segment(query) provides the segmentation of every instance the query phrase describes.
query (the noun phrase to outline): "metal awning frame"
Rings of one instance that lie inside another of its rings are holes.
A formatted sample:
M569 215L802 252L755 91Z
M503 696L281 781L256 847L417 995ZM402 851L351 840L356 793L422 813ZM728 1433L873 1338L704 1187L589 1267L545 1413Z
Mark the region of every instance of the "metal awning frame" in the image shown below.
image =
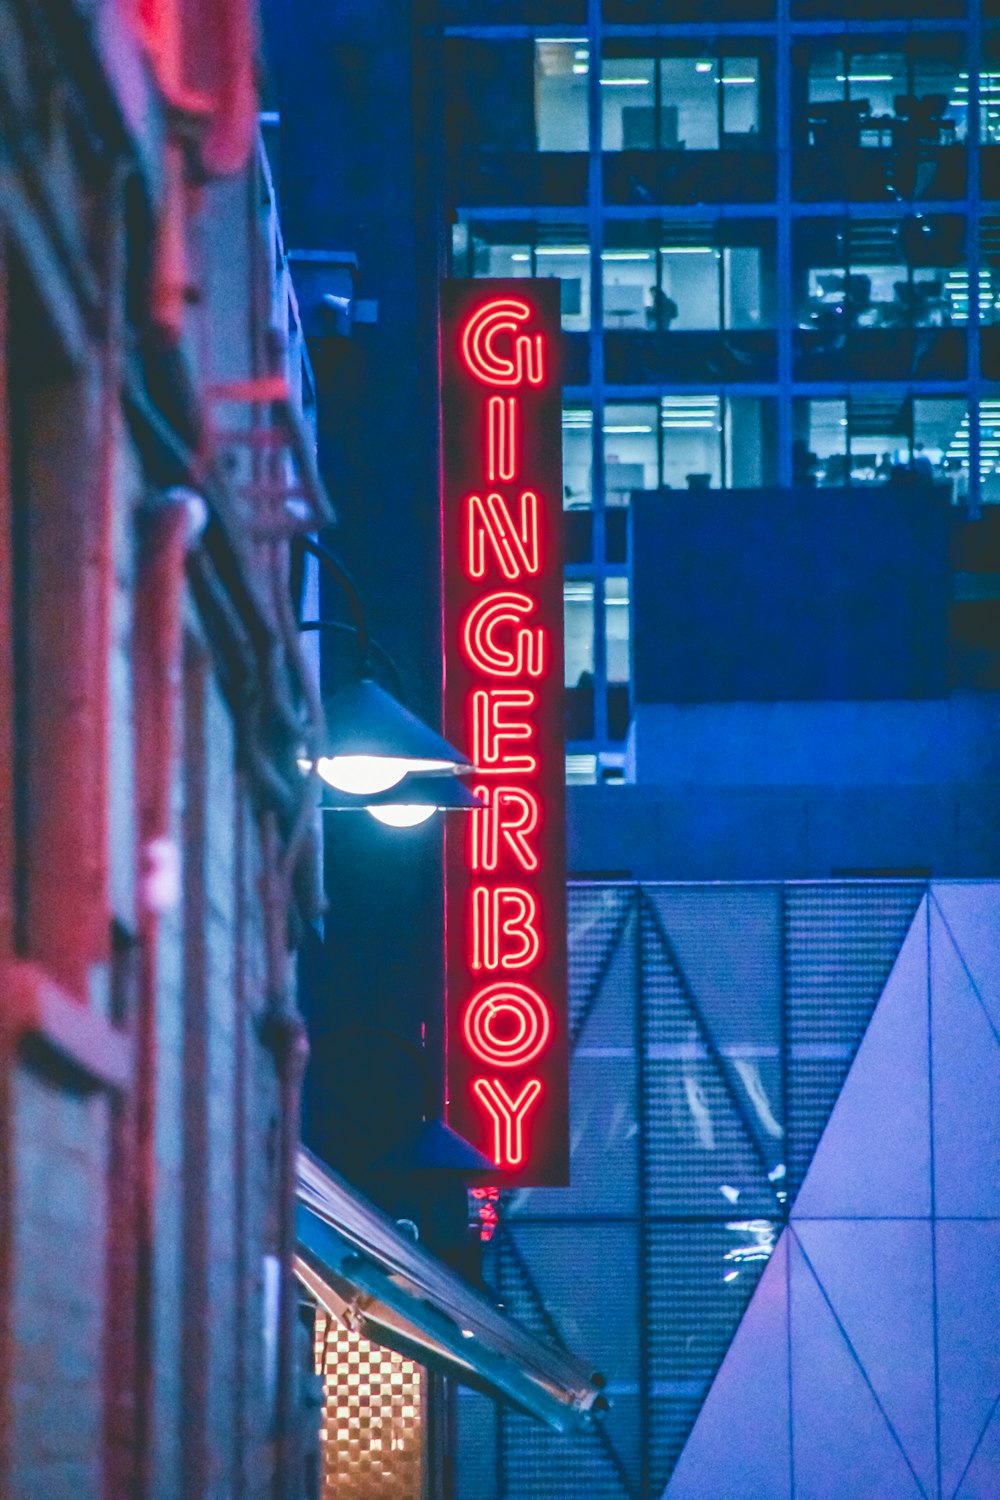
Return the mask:
M299 1157L298 1257L296 1268L301 1283L324 1309L346 1327L448 1375L564 1432L578 1428L606 1404L600 1393L601 1382L580 1359L526 1331L448 1267L403 1235L395 1223L303 1148Z

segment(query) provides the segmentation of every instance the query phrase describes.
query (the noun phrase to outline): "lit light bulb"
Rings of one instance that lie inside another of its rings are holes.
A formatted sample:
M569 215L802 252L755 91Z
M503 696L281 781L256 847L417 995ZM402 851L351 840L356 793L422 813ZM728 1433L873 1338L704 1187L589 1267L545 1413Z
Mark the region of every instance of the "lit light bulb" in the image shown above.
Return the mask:
M397 804L393 805L373 806L366 808L371 816L386 826L398 828L405 828L417 826L432 816L437 809L433 805L419 804Z
M453 769L446 761L367 755L343 755L318 758L316 765L319 776L337 790L357 795L370 795L387 790L396 785L410 772L444 772Z

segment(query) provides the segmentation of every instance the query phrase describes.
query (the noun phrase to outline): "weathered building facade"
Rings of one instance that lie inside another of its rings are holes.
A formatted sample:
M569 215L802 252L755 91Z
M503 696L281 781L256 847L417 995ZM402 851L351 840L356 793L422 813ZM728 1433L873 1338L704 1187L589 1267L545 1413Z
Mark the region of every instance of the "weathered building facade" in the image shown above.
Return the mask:
M301 413L310 389L255 110L253 7L236 0L201 5L53 0L31 5L4 2L0 56L3 157L0 202L0 527L0 1490L9 1499L306 1495L300 1344L292 1270L299 1077L306 1048L289 965L299 922L317 911L314 791L295 760L315 751L322 715L292 615L291 537L328 519Z

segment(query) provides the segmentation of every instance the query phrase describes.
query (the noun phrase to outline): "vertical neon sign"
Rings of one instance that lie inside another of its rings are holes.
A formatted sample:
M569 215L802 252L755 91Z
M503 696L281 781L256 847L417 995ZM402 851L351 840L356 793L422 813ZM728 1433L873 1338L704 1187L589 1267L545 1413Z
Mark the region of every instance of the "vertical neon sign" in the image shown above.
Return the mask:
M563 690L561 397L558 373L560 302L558 281L448 281L442 286L442 505L445 734L464 747L476 766L475 788L486 806L449 824L447 870L448 1082L450 1123L496 1162L506 1182L555 1186L568 1182L568 1103L566 998Z

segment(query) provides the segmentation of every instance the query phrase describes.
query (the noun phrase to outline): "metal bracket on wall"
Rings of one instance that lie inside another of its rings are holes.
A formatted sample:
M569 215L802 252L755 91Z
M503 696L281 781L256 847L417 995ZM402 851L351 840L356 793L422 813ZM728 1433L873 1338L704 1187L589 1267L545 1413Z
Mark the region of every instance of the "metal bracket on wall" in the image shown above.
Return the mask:
M210 450L206 457L224 473L236 499L246 505L248 528L255 541L273 541L320 530L335 521L335 512L318 472L311 437L291 396L287 379L281 373L267 376L214 384L205 393L211 409L208 431ZM249 420L233 415L224 425L217 422L218 407L252 408Z

